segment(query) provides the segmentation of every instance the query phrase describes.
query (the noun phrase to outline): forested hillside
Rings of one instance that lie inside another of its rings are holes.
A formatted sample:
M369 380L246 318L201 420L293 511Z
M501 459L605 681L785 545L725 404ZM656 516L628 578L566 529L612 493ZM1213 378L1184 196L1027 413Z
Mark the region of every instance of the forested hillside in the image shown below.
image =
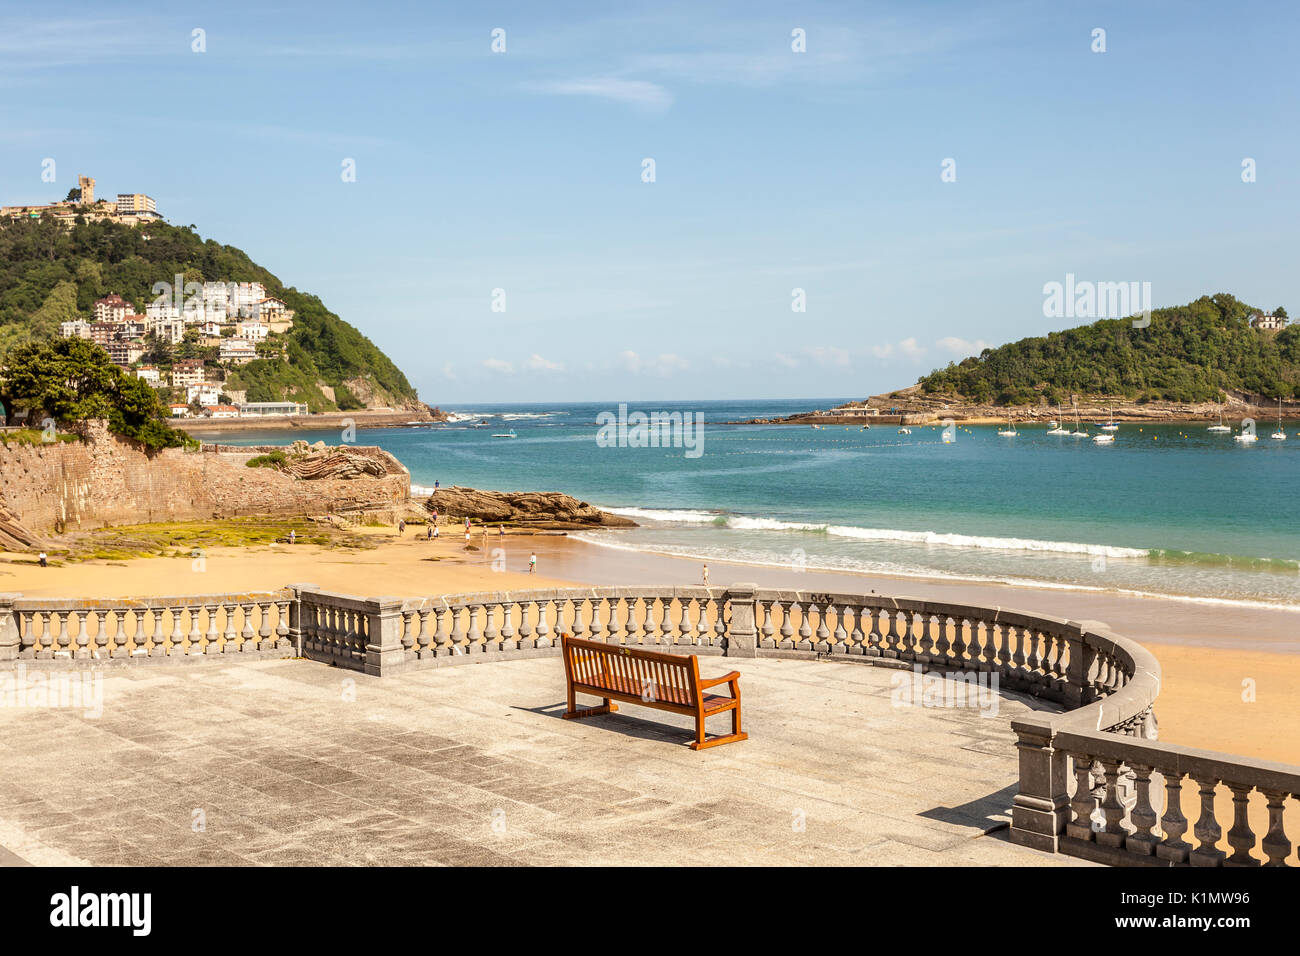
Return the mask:
M0 223L0 357L17 345L57 338L60 322L91 318L93 301L114 292L124 297L142 313L155 296L151 291L155 282L173 282L178 273L187 282L261 282L268 296L279 298L295 313L293 327L284 335L282 357L261 358L229 371L225 385L247 391L247 401L291 400L309 403L312 411L347 410L372 405L416 407L416 393L398 367L364 335L329 310L316 296L288 287L239 249L202 238L189 228L156 223L136 227L108 222L81 223L69 229L48 219ZM178 357L205 357L188 342Z
M919 380L923 393L979 404L1023 405L1041 402L1068 404L1070 394L1138 401L1218 401L1226 389L1271 398L1300 398L1300 327L1294 325L1277 332L1255 330L1247 320L1256 310L1226 293L1201 298L1187 305L1153 310L1149 327L1135 328L1130 320L1102 320L1092 324L1010 343L935 371Z

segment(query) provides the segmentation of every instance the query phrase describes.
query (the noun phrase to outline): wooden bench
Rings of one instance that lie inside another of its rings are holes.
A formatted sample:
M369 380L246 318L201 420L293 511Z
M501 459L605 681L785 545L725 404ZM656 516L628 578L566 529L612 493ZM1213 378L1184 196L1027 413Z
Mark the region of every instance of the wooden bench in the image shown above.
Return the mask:
M696 739L689 747L698 750L747 739L741 728L740 675L736 670L715 679L701 680L697 656L662 653L580 639L562 633L561 642L566 674L568 709L564 716L567 720L617 711L616 700L690 716L696 720ZM732 733L706 740L705 719L729 711L732 716ZM602 706L577 709L574 696L579 693L603 698ZM707 693L708 689L723 684L730 685L730 697Z

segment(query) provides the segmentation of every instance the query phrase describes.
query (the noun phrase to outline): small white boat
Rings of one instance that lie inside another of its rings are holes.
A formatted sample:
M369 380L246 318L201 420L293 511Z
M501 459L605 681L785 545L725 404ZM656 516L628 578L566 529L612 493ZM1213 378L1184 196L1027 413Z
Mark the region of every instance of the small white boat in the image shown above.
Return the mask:
M1234 440L1243 443L1252 443L1257 442L1258 438L1254 433L1243 432L1234 436Z
M1113 432L1118 431L1119 425L1113 420L1113 409L1108 409L1108 419L1106 423L1100 426L1103 431L1108 432Z
M505 433L497 433L490 436L493 438L516 438L517 436L514 430L512 428L509 432Z
M1109 444L1114 443L1114 438L1113 434L1105 433L1101 433L1092 437L1092 441L1097 444Z
M1282 424L1281 411L1281 398L1279 398L1278 425L1277 430L1270 435L1270 438L1276 440L1286 440L1287 437Z
M911 429L904 427L899 428L897 433L901 435L908 435L912 434Z
M1017 437L1018 433L1015 428L1009 413L1008 418L1008 424L1006 429L999 428L997 434L1002 437Z
M1081 438L1085 438L1090 437L1089 433L1085 430L1082 430L1080 424L1078 415L1076 411L1076 423L1075 430L1069 433L1070 437Z
M871 426L870 424L865 424L858 430L862 431L866 430L870 430Z
M1209 426L1207 429L1208 432L1217 433L1227 433L1231 432L1231 428L1223 424L1222 406L1219 415L1219 421L1218 425Z
M1070 434L1069 430L1065 428L1057 421L1050 421L1050 429L1045 433L1049 435L1068 435ZM1062 412L1062 409L1058 405L1058 412ZM1061 416L1063 420L1063 414Z

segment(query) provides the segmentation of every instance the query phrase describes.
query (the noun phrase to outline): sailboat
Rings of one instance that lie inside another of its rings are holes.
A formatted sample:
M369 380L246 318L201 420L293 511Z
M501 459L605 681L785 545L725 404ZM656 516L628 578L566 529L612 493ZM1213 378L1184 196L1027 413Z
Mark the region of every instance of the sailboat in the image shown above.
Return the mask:
M1004 437L1016 437L1018 433L1013 425L1010 413L1008 413L1008 424L1006 429L999 428L997 435Z
M1283 428L1281 414L1281 398L1279 398L1278 421L1278 425L1277 430L1270 435L1270 438L1276 440L1286 440L1287 437Z
M1110 444L1114 442L1114 435L1106 432L1102 432L1092 437L1093 442L1097 444Z
M1258 438L1256 434L1253 431L1249 432L1243 430L1242 432L1234 436L1235 441L1243 443L1252 443L1257 442Z
M1087 431L1081 429L1078 413L1076 409L1076 421L1075 430L1070 433L1070 437L1090 437Z
M1058 423L1055 421L1051 422L1052 428L1048 430L1046 434L1051 435L1070 435L1069 430L1063 426L1063 412L1062 408L1058 404L1058 413L1061 413L1061 417L1062 421Z
M515 438L517 437L514 429L510 429L507 433L497 433L490 436L493 438Z
M1115 422L1113 416L1113 409L1108 409L1108 419L1106 424L1100 426L1103 431L1108 432L1113 432L1118 431L1119 427L1118 423Z
M1231 428L1223 424L1223 416L1222 407L1221 405L1219 415L1219 424L1208 427L1206 431L1216 433L1227 433L1231 432Z

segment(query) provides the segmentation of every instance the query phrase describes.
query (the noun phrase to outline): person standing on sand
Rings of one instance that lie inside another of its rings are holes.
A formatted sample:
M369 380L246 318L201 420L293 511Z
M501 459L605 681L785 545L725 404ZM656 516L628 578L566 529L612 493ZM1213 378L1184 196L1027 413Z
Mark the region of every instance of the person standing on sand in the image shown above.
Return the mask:
M439 488L439 481L435 479L434 489L435 494L436 492Z
M39 563L41 567L48 567L47 558L47 554L42 551L39 555Z
M296 541L296 533L295 529L291 529L289 536L289 542L292 546Z
M468 520L465 531L465 541L467 546L471 545L471 532Z
M704 563L702 570L702 582L704 586L707 586L709 582L709 572L707 563Z
M500 526L499 524L499 536L503 536L505 535L504 526L502 523Z
M398 535L403 537L406 525L404 519L399 519L398 526Z
M432 537L436 540L439 536L439 530L436 524L432 528Z
M535 574L536 568L537 558L535 552L530 554L529 569L529 574Z

